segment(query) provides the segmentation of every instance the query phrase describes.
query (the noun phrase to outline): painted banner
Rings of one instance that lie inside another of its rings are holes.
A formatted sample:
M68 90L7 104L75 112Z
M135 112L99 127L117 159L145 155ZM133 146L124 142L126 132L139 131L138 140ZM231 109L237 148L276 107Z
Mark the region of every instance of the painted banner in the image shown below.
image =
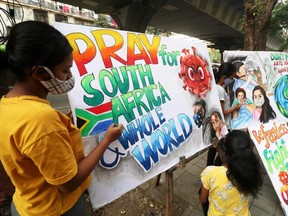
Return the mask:
M202 132L204 120L214 111L220 111L221 109L207 48L205 44L186 39L175 39L139 33L60 23L56 23L55 27L65 35L73 48L74 63L71 70L76 80L75 86L68 95L75 122L82 134L85 151L86 155L101 141L110 123L122 123L124 127L123 133L119 139L111 144L92 173L92 182L89 189L93 209L96 209L112 201L130 190L179 163L179 158L183 156L187 158L208 147L211 139L204 140L207 134Z
M258 125L265 123L276 121L288 121L288 53L278 52L254 51L225 51L223 55L224 61L233 63L236 67L237 73L236 72L237 77L232 84L231 83L227 89L230 96L231 107L235 106L236 104L241 103L242 105L239 110L233 113L231 124L232 129L238 129L245 128L249 126Z
M288 210L288 150L287 146L288 142L288 127L286 122L275 122L271 123L261 124L257 126L249 127L249 132L252 138L260 156L267 172L281 204L283 209L287 216Z

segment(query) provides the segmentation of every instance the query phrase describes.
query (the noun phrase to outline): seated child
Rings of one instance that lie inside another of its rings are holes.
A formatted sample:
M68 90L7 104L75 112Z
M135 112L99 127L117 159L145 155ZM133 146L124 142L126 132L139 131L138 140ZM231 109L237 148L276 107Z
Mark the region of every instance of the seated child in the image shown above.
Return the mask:
M250 215L249 210L249 195L256 196L263 183L262 176L260 170L260 164L258 159L252 149L252 143L250 138L245 132L238 130L233 130L225 138L220 140L218 145L220 156L223 161L223 166L207 166L201 174L202 187L199 198L203 208L204 214L209 216L222 215L231 215L235 216L239 215Z

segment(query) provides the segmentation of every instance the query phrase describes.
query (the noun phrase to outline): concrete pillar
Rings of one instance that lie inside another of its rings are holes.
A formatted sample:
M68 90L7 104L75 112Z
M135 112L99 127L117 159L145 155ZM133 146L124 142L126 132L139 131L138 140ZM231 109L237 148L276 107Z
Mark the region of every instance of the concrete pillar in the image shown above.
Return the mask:
M138 2L134 2L120 9L114 14L111 15L112 17L120 28L120 29L129 31L142 32L144 33L150 21L156 12L156 9L153 8L148 5Z

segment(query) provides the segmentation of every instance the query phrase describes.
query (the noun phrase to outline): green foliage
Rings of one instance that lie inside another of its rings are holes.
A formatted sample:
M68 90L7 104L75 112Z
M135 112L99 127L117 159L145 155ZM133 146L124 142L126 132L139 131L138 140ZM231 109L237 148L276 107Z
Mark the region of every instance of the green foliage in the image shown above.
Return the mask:
M272 16L269 27L268 32L269 35L274 36L272 35L277 35L281 36L284 40L284 42L282 46L279 51L284 51L288 49L288 1L284 2L286 3L279 2L275 7L273 11Z
M220 50L212 48L209 49L209 54L211 62L214 63L220 63L221 59L221 57Z
M97 21L96 19L94 23L97 27L107 28L110 28L111 26L108 19L107 15L99 14L98 15Z
M157 28L151 26L147 26L145 33L148 34L156 35L169 36L171 35L171 32L169 32L163 29Z
M245 18L243 13L243 15L239 20L240 26L240 30L243 34L244 32Z
M254 20L256 23L257 21L261 15L261 14L263 11L263 5L259 4L261 3L261 0L244 0L244 10L245 10L249 11L249 14L253 14ZM245 30L245 24L247 24L247 13L244 12L242 17L239 21L241 25L240 29L244 34ZM248 21L251 22L251 21L252 20Z
M280 48L279 51L283 51L287 52L288 50L288 38L287 35L283 44Z
M244 6L246 3L247 9L249 9L252 13L256 22L258 22L262 17L266 12L267 14L266 7L266 6L269 1L270 0L264 0L266 1L260 0L244 0ZM245 14L244 14L242 19L240 19L240 23L241 21L244 25L245 19ZM248 6L249 4L251 6Z
M282 30L285 29L287 30L288 28L288 5L287 1L286 3L279 2L275 7L273 11L271 20L269 28L269 31L268 31L270 35L276 35L276 34L284 36L282 34ZM287 38L287 35L286 36Z

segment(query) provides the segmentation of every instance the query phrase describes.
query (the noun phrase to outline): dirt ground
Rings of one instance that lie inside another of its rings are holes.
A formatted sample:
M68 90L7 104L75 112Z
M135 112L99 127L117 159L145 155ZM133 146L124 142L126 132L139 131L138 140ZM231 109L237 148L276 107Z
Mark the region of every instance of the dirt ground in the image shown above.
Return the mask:
M157 176L141 185L108 204L103 207L95 212L91 211L90 202L89 200L87 203L90 210L91 216L153 216L166 216L166 206L165 208L166 200L166 192L165 183L161 183L156 187L156 182ZM189 203L181 198L175 194L173 194L173 200L172 215L182 215L189 206Z
M86 192L87 207L91 216L156 216L166 216L165 199L165 184L161 184L156 187L156 178L149 181L125 194L119 198L99 209L93 212L91 205L88 192ZM173 200L173 215L182 215L186 208L188 207L189 203L174 195ZM0 216L10 216L10 210L11 196L10 199L7 199L1 203L0 208ZM1 174L1 183L0 181L1 190L0 190L2 198L4 190L8 191L8 186L7 182L3 182L2 173ZM10 184L9 192L11 192L11 186ZM12 185L12 191L14 190Z
M150 216L155 215L161 215L164 209L163 205L159 204L154 200L145 196L144 191L140 188L136 188L113 202L96 211L93 211L91 205L88 192L85 193L87 201L87 207L91 215L92 216L107 216L128 215ZM12 196L14 192L14 188L1 163L0 164L0 216L10 216L10 205L12 200ZM137 210L136 214L132 213L133 209L135 211L136 208Z
M137 188L127 193L118 199L96 211L92 210L90 201L88 193L86 193L87 207L91 216L118 216L116 215L123 216L130 216L134 215L141 216L158 216L165 215L165 207L161 204L155 200L150 198L150 197L145 195L144 191L140 188ZM0 210L0 216L10 216L10 207L11 199L7 199L4 203L3 201ZM2 183L1 186L2 189Z
M165 215L165 211L164 206L158 203L154 200L152 200L146 197L141 193L141 189L136 189L126 194L112 203L111 203L96 211L92 210L88 194L87 196L87 205L89 212L91 216L118 216L116 215L123 216L136 216L134 215L141 216L158 216ZM10 216L10 200L0 207L0 216ZM116 208L116 206L119 207L120 208Z
M165 215L165 207L161 203L154 199L152 199L148 196L145 193L141 188L137 188L127 193L118 199L107 205L106 205L97 211L93 212L91 208L90 201L87 202L88 208L90 211L91 216L122 216L120 215L127 216L158 216Z

